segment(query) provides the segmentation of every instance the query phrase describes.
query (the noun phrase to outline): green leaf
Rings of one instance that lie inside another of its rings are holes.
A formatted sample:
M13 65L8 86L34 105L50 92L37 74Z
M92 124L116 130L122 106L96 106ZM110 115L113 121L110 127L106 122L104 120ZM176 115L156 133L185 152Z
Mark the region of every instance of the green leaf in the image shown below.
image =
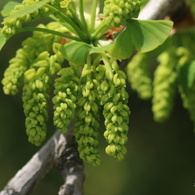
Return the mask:
M24 8L17 11L11 15L5 18L4 21L7 22L7 21L22 17L25 15L29 14L33 12L38 11L36 10L42 7L49 2L51 1L49 0L43 0L41 1L24 7Z
M167 38L172 28L173 24L171 21L159 20L131 20L127 22L127 24L126 28L121 32L113 44L110 50L110 54L114 57L118 59L124 59L130 57L134 49L141 52L147 52L152 50L156 48L164 42Z
M134 48L131 38L130 32L128 26L119 34L119 35L112 45L112 46L109 50L109 52L114 58L119 59L125 59L131 56L133 52Z
M2 49L5 44L7 40L5 36L1 33L1 27L0 29L0 51Z
M16 7L14 6L21 4L19 2L11 1L9 1L3 8L1 12L1 14L4 18L5 17L9 16L9 13Z
M141 52L147 52L152 50L156 48L160 45L166 40L169 35L173 25L173 22L169 21L161 20L132 20L127 24L129 29L131 30L132 40L134 44L136 49Z
M86 63L86 59L89 52L92 46L89 45L83 42L74 41L76 42L71 42L61 46L60 50L63 55L65 58L67 60L72 63L76 65L82 65Z

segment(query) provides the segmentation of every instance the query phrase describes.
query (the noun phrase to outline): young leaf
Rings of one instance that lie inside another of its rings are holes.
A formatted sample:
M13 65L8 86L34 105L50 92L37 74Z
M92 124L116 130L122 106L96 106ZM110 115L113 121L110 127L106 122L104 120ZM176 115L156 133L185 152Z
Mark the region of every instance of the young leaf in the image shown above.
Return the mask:
M130 57L134 49L141 52L147 52L152 50L156 48L164 42L167 38L172 28L173 23L170 21L160 20L156 21L148 20L131 20L127 22L127 24L126 28L121 32L113 44L109 51L112 56L118 59L124 59Z
M74 64L78 65L82 65L86 63L86 59L89 52L91 48L91 46L83 42L80 42L76 41L74 42L68 43L61 46L60 50L63 55L65 58L65 59Z
M136 49L137 50L141 52L147 52L152 50L156 48L164 42L167 38L168 37L173 25L173 22L164 20L132 20L127 23L127 29L128 27L130 32L131 30L131 37L133 42Z
M131 56L132 52L133 52L134 48L131 38L131 34L129 33L131 33L128 27L128 25L119 35L112 45L110 49L109 48L109 52L114 58L119 59L125 59Z
M9 16L9 13L14 9L16 5L21 4L19 2L11 1L9 1L3 8L1 12L1 14L4 18L5 17Z
M11 15L5 18L4 20L5 22L13 19L19 18L23 16L31 13L35 11L43 6L49 2L51 0L42 0L42 1L29 5L25 7L24 8L17 11Z
M0 51L2 49L6 42L6 38L1 32L1 27L0 30Z

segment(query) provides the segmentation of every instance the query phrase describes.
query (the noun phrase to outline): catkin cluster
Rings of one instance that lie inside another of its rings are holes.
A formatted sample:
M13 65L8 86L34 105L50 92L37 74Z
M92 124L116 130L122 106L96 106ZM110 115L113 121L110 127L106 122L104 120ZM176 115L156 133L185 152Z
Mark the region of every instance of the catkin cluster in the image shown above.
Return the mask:
M23 2L19 5L15 6L15 7L10 13L10 15L3 20L4 27L2 29L2 33L8 37L13 36L11 35L15 34L16 30L22 27L22 24L27 23L31 21L35 20L39 18L48 16L49 14L50 13L48 8L44 7L44 6L39 9L34 10L31 12L27 14L20 15L14 14L18 11L23 9L27 6L35 4L37 2L42 1L40 0L23 0ZM13 15L14 15L14 17L10 17Z
M18 49L18 50L15 57L10 60L10 64L9 66L4 73L4 77L2 81L3 86L3 90L6 95L10 95L8 94L15 95L18 91L18 89L21 83L23 74L27 69L28 68L30 59L28 59L28 53L24 50L26 49Z
M140 9L140 4L141 4L140 0L105 0L104 5L103 14L104 18L109 26L114 27L116 27L120 25L125 21L132 18L136 18L138 16Z
M173 106L174 102L174 98L178 87L180 95L183 101L183 105L189 112L190 117L192 121L195 121L195 95L194 97L195 89L194 59L194 55L192 52L194 49L192 44L191 44L193 36L191 35L188 37L184 36L185 47L181 45L177 47L168 48L159 55L157 59L159 63L154 72L153 84L152 82L152 78L149 77L149 69L148 59L151 55L148 53L137 53L130 61L127 66L127 71L128 79L133 89L138 93L139 97L144 99L152 97L152 109L155 121L159 122L163 122L168 119L171 113ZM185 46L188 45L188 47Z
M24 113L26 117L25 124L29 142L30 142L38 146L45 140L47 127L46 123L48 119L48 113L47 106L49 98L49 94L51 85L51 81L52 75L56 74L61 68L61 64L64 59L58 51L55 55L50 55L48 51L43 51L45 52L40 53L35 61L31 66L24 74L24 84L22 97L24 110Z
M129 117L130 111L127 105L128 99L128 95L125 89L126 85L126 76L124 72L120 70L118 65L115 60L111 60L106 62L110 66L106 68L104 72L104 77L100 77L99 82L100 84L97 89L99 94L100 99L100 103L103 107L103 113L105 120L104 124L105 124L106 131L104 132L104 136L108 144L105 150L107 154L119 160L123 159L126 152L125 144L126 144L128 138L127 137ZM97 69L102 69L101 64Z
M80 79L75 75L75 70L71 67L61 69L58 73L59 77L55 80L55 88L54 93L55 95L52 100L54 105L54 116L53 118L54 124L57 128L63 132L66 132L71 120L72 119L74 118L74 112L76 108L77 93L78 91Z
M10 60L8 68L6 69L4 73L4 77L2 81L4 93L8 95L11 94L11 95L15 95L18 91L19 86L20 86L23 79L23 75L26 70L33 64L39 54L44 51L52 52L53 48L53 43L58 43L62 39L58 36L56 36L51 34L40 32L34 32L32 37L27 38L22 44L22 48L21 48L16 52L16 56ZM52 22L47 25L46 26L41 24L37 27L52 29L55 29L62 32L66 30L56 22ZM61 58L58 53L58 59L62 59ZM56 61L52 58L55 58L54 56L50 59Z
M48 51L43 51L45 52L40 53L35 61L31 66L24 74L24 84L22 97L23 101L24 112L26 117L25 124L29 142L30 142L38 146L45 140L47 127L46 123L48 119L48 112L47 108L49 97L51 82L52 75L56 74L61 68L61 64L64 60L60 52L55 50L53 51L57 53L51 56ZM55 48L55 43L54 46Z
M24 74L24 84L22 97L23 101L24 112L26 117L25 123L26 127L26 131L29 138L29 142L30 142L38 146L42 143L45 138L46 134L46 122L48 118L47 106L47 102L49 97L50 82L49 63L49 55L47 51L40 53L36 61Z
M141 99L148 99L152 97L152 80L150 76L150 73L148 61L148 54L143 53L139 53L135 55L128 64L127 67L127 73L128 79L131 85L132 89L136 91Z
M32 11L27 13L27 15L24 11L24 14L17 14L17 12L21 11L25 8L38 2L41 2L41 0L23 0L23 1L20 5L16 5L14 9L10 12L9 16L4 18L3 23L2 33L7 37L9 38L11 36L16 33L17 29L21 28L23 24L28 23L32 21L34 21L40 18L48 17L52 12L48 7L44 5L41 7L37 9L31 9ZM68 12L66 9L62 8L60 2L61 4L62 0L51 0L47 3L49 4L56 8L65 12L65 10L67 14ZM68 0L67 5L70 3ZM59 29L54 29L57 30Z
M4 73L4 77L2 81L4 93L14 95L18 92L18 88L22 82L24 84L22 97L23 101L24 112L26 117L26 131L30 142L36 145L40 145L45 138L46 134L46 122L48 118L47 106L47 102L49 98L49 95L51 76L57 73L61 68L61 64L64 60L63 56L59 51L61 37L41 32L34 32L32 37L28 38L24 41L22 45L23 47L17 51L16 56L10 60L10 64ZM53 22L46 26L42 25L38 25L43 28L56 29L63 31L65 30L57 23Z
M106 148L106 153L118 160L122 160L126 152L125 146L127 139L128 126L130 110L127 105L128 101L128 95L126 91L126 76L124 72L120 70L117 61L111 58L106 52L95 54L88 54L85 65L78 65L72 64L68 67L64 67L64 58L60 50L62 44L65 44L64 38L56 35L50 34L43 28L63 33L68 31L57 22L53 22L46 25L39 25L39 31L34 31L32 37L25 40L22 44L22 48L18 50L15 57L10 60L10 66L6 69L2 83L5 94L10 94L15 95L18 91L21 84L23 84L22 96L25 118L26 131L29 142L39 146L44 140L46 136L48 113L48 103L52 86L54 80L54 96L52 99L54 111L53 118L53 122L56 127L64 133L67 129L73 119L75 121L74 130L78 145L80 156L83 160L94 165L100 165L100 157L98 147L99 143L98 139L100 126L100 108L103 108L103 115L105 119L105 129L104 136L109 145ZM75 16L73 11L74 7L70 0L65 1L59 0L52 0L47 3L54 7L49 10L50 6L44 6L45 0L42 7L36 10L31 7L32 11L22 15L22 10L28 6L42 1L38 0L24 0L22 4L15 7L8 17L4 19L4 26L2 31L5 36L9 37L16 33L17 29L22 27L22 24L44 16L48 16L54 10L54 18L59 13L55 10L64 11L64 15L70 14L70 21ZM139 11L140 1L105 1L106 8L118 6L118 13L114 11L114 16L107 21L115 26L132 17L136 17ZM41 27L43 32L39 32Z
M75 133L76 138L78 143L78 148L80 155L81 158L85 161L96 166L100 164L100 157L98 149L98 143L99 145L98 138L99 122L100 118L99 113L99 106L97 97L98 98L95 85L96 83L96 79L94 79L92 74L93 72L92 67L90 67L87 63L84 67L82 72L83 78L81 78L81 82L80 89L78 95L77 107L76 112Z
M87 64L83 67L81 82L81 88L79 91L76 113L75 133L78 143L78 147L80 154L81 158L90 163L97 166L100 162L98 148L99 111L99 107L102 106L103 110L103 115L105 119L105 129L104 136L108 144L105 150L107 154L113 157L118 160L122 160L126 152L125 144L126 144L128 138L127 137L129 117L130 111L127 105L128 99L128 95L125 89L126 85L126 76L124 72L120 70L116 60L113 60L106 56L107 57L103 56L103 64L99 64L90 66Z
M172 110L174 99L175 94L177 87L177 74L175 69L177 64L177 58L174 59L174 53L170 51L168 51L162 52L158 58L159 63L160 63L155 71L154 76L154 84L153 82L154 87L153 89L152 110L154 115L154 119L159 122L163 122L164 121L169 117Z
M61 66L65 59L59 51L61 38L53 35L51 36L46 33L34 32L32 37L23 42L23 47L17 52L16 57L10 61L10 65L5 72L2 82L4 86L4 92L7 94L16 94L20 83L23 82L23 91L22 96L24 111L26 117L25 124L29 142L38 146L44 141L46 134L48 115L48 110L47 108L53 75L59 75L55 80L54 96L52 99L54 106L54 112L53 121L55 126L64 133L73 118L75 119L74 130L78 145L80 156L83 160L94 165L100 165L100 157L98 147L99 143L98 139L100 124L100 118L99 114L100 108L102 105L106 128L104 135L108 144L106 148L106 153L119 160L123 159L126 152L125 145L127 141L127 135L130 109L127 105L128 95L125 89L126 85L126 76L124 72L120 70L116 60L106 57L107 61L99 56L96 61L91 60L92 64L88 63L81 67L70 65L70 67L64 68ZM56 29L55 22L46 26Z

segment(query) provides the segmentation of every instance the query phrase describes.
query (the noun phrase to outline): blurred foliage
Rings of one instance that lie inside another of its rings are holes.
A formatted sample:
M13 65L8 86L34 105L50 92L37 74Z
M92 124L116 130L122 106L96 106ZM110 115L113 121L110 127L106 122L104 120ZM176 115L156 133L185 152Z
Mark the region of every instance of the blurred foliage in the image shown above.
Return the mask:
M176 99L175 106L171 117L165 124L158 124L154 122L151 110L151 102L138 99L137 95L129 87L130 101L130 106L132 113L130 117L130 128L128 146L128 153L124 161L120 162L115 162L109 157L102 152L102 163L100 167L95 168L90 165L86 165L86 170L85 195L143 195L195 195L195 138L193 130L193 125L189 118L187 111L182 107L182 103L178 95ZM27 141L24 125L24 117L22 105L20 98L21 94L13 97L4 95L1 87L0 90L0 123L1 127L0 146L0 189L1 191L8 181L31 157L39 148L32 145ZM59 187L63 182L57 170L53 169L40 184L32 195L40 195L45 194L52 195L56 194ZM8 61L14 56L16 49L20 47L21 42L29 33L24 33L15 36L7 43L0 54L0 59L1 63L0 70L0 80L2 79L4 71L8 64ZM53 126L51 121L48 131L51 137L53 131ZM6 0L0 0L0 8L8 1ZM103 141L101 146L103 151L105 142Z

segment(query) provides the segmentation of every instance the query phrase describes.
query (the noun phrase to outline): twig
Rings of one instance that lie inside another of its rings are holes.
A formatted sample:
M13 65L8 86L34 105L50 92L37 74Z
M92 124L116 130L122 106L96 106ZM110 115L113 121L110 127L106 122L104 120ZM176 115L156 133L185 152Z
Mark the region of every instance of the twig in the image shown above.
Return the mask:
M82 195L83 193L83 185L85 177L84 167L81 159L77 157L79 156L77 149L77 143L73 135L72 137L72 141L71 139L69 143L70 143L62 155L58 162L57 167L59 170L65 182L64 185L62 185L58 194L61 195Z
M71 133L63 134L57 131L52 137L30 160L22 169L18 171L14 177L9 181L4 190L0 192L0 195L25 195L29 194L40 181L54 165L59 166L59 163L63 163L68 164L69 159L62 160L64 154L66 154L67 150L71 151L71 150L75 151L78 146L72 143L76 143L74 137ZM72 152L72 159L80 163L73 164L71 160L69 168L67 167L68 172L66 179L66 183L69 183L74 190L68 194L64 193L64 195L82 195L82 185L84 178L83 165L81 160L80 160L77 152ZM75 176L75 180L72 182L71 174ZM68 169L75 166L76 170ZM75 190L81 191L81 193L77 193Z
M183 7L185 4L185 0L150 0L143 9L140 13L138 18L141 19L149 19L154 20L159 19L163 19L167 16L169 16L171 15L179 9Z

